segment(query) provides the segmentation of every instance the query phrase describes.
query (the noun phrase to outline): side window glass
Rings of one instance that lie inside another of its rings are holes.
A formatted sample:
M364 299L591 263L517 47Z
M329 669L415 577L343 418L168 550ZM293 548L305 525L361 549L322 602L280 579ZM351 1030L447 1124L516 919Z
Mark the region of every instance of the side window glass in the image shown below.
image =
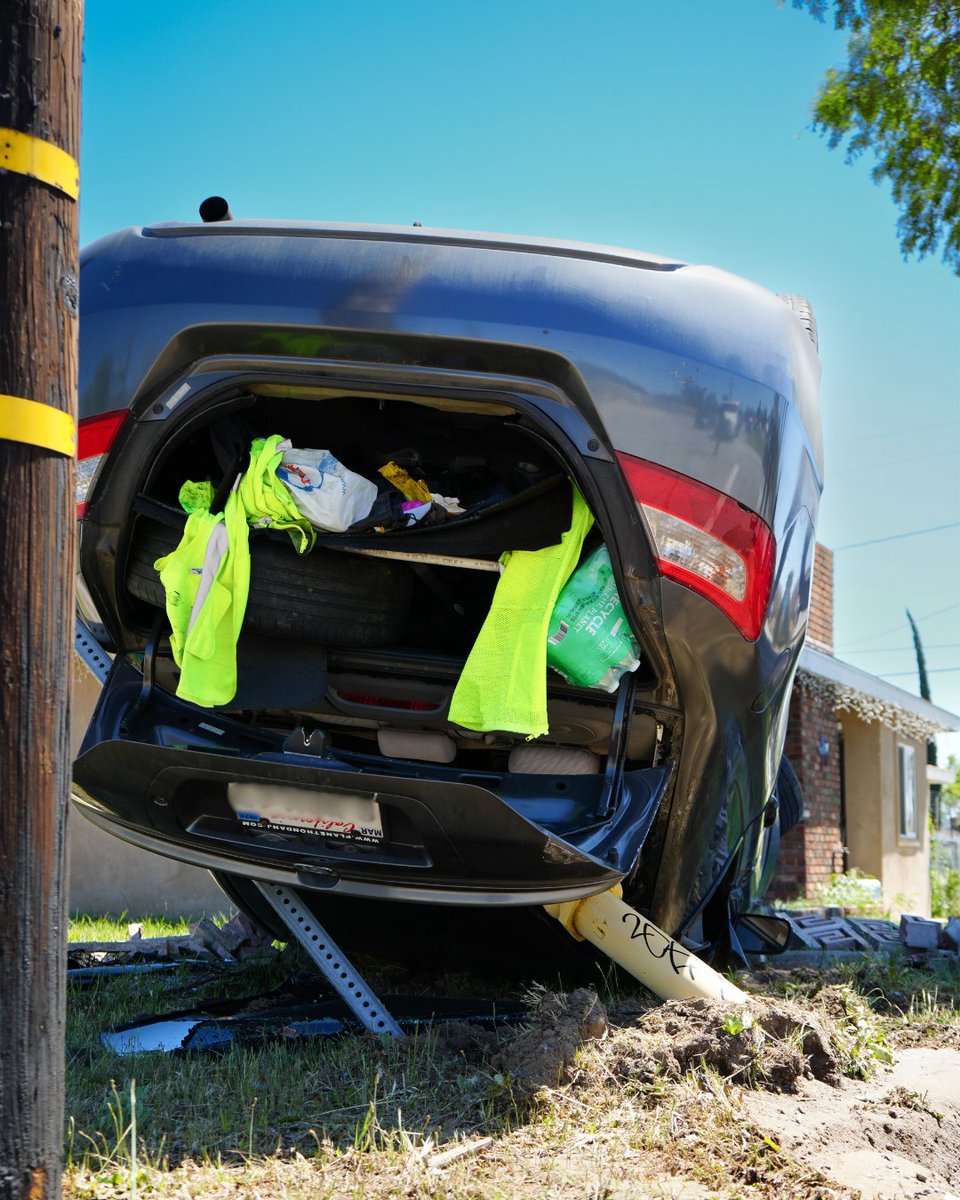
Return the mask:
M915 751L914 747L898 743L898 788L900 837L905 838L917 838L917 833L915 770Z

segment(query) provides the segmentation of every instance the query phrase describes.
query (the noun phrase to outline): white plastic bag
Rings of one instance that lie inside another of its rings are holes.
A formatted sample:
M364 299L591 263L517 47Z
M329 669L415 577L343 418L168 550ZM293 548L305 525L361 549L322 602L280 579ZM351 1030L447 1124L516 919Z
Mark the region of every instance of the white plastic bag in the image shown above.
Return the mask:
M330 532L343 532L370 513L379 491L375 484L347 468L326 449L285 449L276 474L289 488L297 508L317 529Z

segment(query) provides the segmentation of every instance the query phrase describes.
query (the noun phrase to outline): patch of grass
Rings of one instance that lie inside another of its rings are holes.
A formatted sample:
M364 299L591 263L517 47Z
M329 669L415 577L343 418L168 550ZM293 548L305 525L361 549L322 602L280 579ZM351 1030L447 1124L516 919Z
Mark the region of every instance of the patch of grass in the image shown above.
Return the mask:
M69 919L68 942L127 941L128 918L126 912L115 918L84 913L76 913ZM136 918L137 922L142 924L142 936L146 938L181 936L189 933L189 922L183 919L170 919L163 915L150 915ZM227 918L223 915L214 922L221 925Z
M108 977L85 989L70 988L67 1042L67 1195L129 1195L131 1178L149 1176L152 1195L163 1181L199 1162L218 1172L258 1160L320 1157L339 1161L344 1155L379 1156L400 1155L480 1131L498 1133L519 1121L509 1096L480 1063L445 1042L442 1029L428 1028L399 1042L364 1035L232 1047L222 1054L148 1053L120 1057L100 1044L100 1031L141 1016L190 1007L226 995L255 995L287 978L299 958L285 952L266 965L243 965L234 969Z
M840 1010L831 1032L841 1071L846 1076L866 1079L872 1077L880 1064L889 1064L892 1060L891 1046L884 1024L872 1010L867 1000L847 985L831 990Z
M859 1046L854 1036L853 1054L868 1063L874 1024L882 1031L886 1053L892 1047L923 1043L960 1047L960 959L941 958L930 960L922 966L913 966L903 952L888 956L877 954L825 968L796 970L792 972L766 971L745 985L752 990L761 988L787 996L799 1002L815 1004L825 988L840 986L867 1008L861 1015L868 1024L860 1029Z
M952 868L933 865L931 869L931 916L944 918L960 914L960 870Z
M907 1025L918 1025L926 1029L956 1027L960 1026L960 1008L956 991L935 985L929 988L925 987L911 996L909 1006L901 1015Z
M731 1013L726 1016L721 1026L722 1031L731 1036L736 1036L751 1029L754 1023L753 1015L745 1008L741 1013Z
M783 906L789 909L800 909L812 907L839 907L849 915L872 918L880 918L884 916L879 880L854 869L846 873L835 873L830 875L827 883L818 886L811 897L800 897Z
M303 966L303 959L290 947L268 963L100 979L89 988L69 988L66 1199L148 1197L152 1200L217 1200L255 1194L266 1200L322 1200L333 1196L485 1199L546 1194L559 1198L620 1194L673 1195L682 1187L677 1178L695 1181L712 1195L777 1200L834 1200L849 1193L784 1153L778 1139L743 1118L736 1086L708 1067L672 1079L657 1071L644 1079L617 1071L617 1046L629 1030L613 1028L605 1038L580 1048L570 1083L542 1090L529 1102L517 1101L490 1061L512 1033L466 1045L450 1031L432 1027L399 1043L364 1035L233 1047L222 1054L143 1054L120 1058L100 1045L99 1031L141 1015L190 1007L218 997L253 995L275 987ZM882 1060L896 1031L913 1030L917 1041L959 1024L960 970L941 965L919 973L903 959L878 959L821 972L766 972L762 978L737 979L742 987L767 995L777 990L842 1030L843 1070L863 1075ZM453 995L517 993L516 981L429 976L381 966L367 972L376 989ZM622 1014L649 1009L650 995L610 973L601 985ZM722 1037L737 1038L747 1029L743 1011L730 1007ZM479 1146L485 1136L494 1143L454 1161L437 1158L446 1148ZM106 940L92 923L81 926L84 940ZM115 922L110 937L125 935L125 922ZM158 923L155 935L180 931Z

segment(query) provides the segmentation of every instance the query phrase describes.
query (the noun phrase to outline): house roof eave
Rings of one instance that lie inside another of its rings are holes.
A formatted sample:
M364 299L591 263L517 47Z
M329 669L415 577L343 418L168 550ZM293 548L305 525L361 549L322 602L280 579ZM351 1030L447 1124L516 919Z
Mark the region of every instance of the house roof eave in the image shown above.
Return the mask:
M835 708L839 711L852 711L867 721L880 720L899 731L928 739L940 732L960 731L960 716L931 703L812 646L806 645L801 652L798 665L799 672L833 685Z

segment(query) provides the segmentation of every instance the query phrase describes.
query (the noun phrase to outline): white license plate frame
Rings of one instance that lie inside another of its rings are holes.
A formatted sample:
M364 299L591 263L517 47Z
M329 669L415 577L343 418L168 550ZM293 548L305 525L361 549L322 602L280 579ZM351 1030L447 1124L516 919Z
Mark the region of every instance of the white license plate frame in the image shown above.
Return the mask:
M327 839L340 839L379 846L385 839L381 808L375 796L332 789L317 790L282 784L230 781L227 786L228 803L239 821L247 828L268 829L277 832L302 834Z

